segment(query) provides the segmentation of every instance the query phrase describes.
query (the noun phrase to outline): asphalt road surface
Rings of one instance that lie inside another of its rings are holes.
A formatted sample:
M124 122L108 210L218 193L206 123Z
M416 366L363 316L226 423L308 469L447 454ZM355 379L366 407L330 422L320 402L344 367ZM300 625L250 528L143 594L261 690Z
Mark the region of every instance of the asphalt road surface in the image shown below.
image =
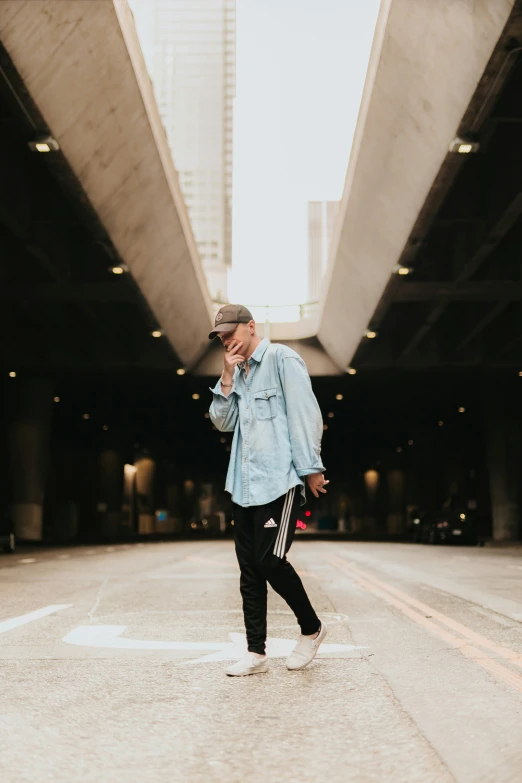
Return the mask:
M522 554L520 550L431 547L408 545L297 541L288 556L300 573L317 610L329 625L329 634L315 662L303 672L288 672L283 663L297 636L295 620L280 597L269 591L270 672L252 677L228 678L223 672L230 661L242 654L245 644L236 564L231 541L142 544L48 550L0 557L0 778L3 783L164 783L449 783L519 783L522 779Z

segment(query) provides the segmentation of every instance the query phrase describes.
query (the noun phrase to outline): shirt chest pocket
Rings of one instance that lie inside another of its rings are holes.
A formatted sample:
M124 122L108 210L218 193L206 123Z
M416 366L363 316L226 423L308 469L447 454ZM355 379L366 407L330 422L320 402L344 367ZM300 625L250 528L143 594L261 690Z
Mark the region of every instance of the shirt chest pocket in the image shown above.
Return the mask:
M275 387L270 389L262 390L254 393L254 402L256 418L259 420L267 420L275 418L277 415L277 390Z

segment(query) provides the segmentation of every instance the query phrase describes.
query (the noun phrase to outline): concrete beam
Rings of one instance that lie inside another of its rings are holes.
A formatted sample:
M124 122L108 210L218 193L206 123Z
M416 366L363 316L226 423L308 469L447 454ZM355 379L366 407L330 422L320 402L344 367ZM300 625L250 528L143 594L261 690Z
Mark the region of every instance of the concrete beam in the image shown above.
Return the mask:
M212 322L212 305L169 148L135 30L133 18L126 0L3 0L0 4L0 37L21 77L122 259L126 263L160 325L183 363L188 367L193 366L208 347L207 335Z
M448 152L448 146L455 136L515 4L513 0L498 0L494 3L470 0L450 3L445 0L432 0L428 3L413 3L409 0L383 0L379 16L337 224L332 243L330 262L325 283L326 294L322 302L318 335L320 342L338 366L348 365L390 279L393 268L400 258Z

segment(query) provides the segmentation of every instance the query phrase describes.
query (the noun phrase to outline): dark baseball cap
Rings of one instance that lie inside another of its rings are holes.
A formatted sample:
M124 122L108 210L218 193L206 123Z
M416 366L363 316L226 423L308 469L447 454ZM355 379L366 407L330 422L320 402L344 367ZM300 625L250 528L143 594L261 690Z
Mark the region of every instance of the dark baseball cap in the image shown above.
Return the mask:
M253 318L252 314L245 306L229 304L221 308L216 315L214 328L209 335L210 340L214 339L219 333L225 333L234 330L239 323L249 323Z

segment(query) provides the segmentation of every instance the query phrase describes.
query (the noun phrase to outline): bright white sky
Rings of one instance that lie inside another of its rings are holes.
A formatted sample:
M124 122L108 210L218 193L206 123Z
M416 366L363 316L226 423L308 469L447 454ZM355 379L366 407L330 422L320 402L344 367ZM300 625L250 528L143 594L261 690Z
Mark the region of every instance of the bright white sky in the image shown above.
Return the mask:
M233 208L234 212L233 269L229 283L229 299L250 304L293 304L307 301L307 202L313 200L336 200L341 198L349 155L360 102L380 0L237 0L237 96L235 104Z

